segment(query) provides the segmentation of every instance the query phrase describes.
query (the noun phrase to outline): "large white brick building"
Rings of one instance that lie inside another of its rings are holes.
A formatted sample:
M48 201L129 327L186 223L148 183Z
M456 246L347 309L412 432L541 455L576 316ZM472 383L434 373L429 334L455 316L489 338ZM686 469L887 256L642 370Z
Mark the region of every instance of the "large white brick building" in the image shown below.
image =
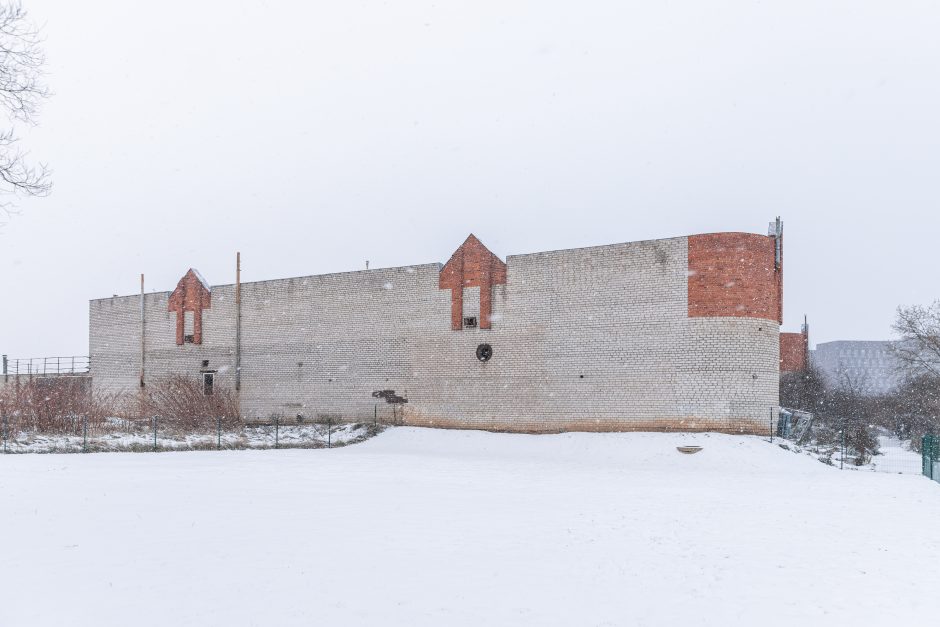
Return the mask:
M240 363L238 394L245 419L264 421L277 414L286 420L388 420L394 412L404 424L533 432L573 430L716 430L734 432L764 432L778 400L779 341L782 295L782 242L778 231L769 236L740 233L714 234L510 256L503 262L471 235L448 262L244 283L236 306L236 284L209 286L194 270L185 274L175 291L99 299L90 302L90 349L93 384L98 389L144 394L160 378L173 373L203 377L215 388L236 388L236 364Z

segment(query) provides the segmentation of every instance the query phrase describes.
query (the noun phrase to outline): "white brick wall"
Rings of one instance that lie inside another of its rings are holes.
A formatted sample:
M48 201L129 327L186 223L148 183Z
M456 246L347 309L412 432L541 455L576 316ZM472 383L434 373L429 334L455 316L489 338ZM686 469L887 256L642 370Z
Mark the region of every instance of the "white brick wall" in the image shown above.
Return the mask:
M766 432L771 408L778 403L779 325L772 321L743 318L688 318L687 313L687 240L671 239L508 257L508 284L494 287L493 329L450 330L450 291L438 289L439 263L242 284L242 409L248 419L265 419L273 413L310 419L327 414L347 420L371 420L378 399L379 418L391 416L391 406L371 394L387 388L408 399L403 418L410 424L522 431L686 429ZM147 381L168 373L197 374L204 358L218 371L216 386L234 385L234 285L213 287L211 307L203 312L203 345L175 345L175 313L167 312L168 293L147 294ZM90 347L95 385L114 390L136 390L140 356L139 295L91 301ZM479 315L479 288L464 289L464 316ZM484 341L494 346L494 358L483 364L475 358L476 346Z

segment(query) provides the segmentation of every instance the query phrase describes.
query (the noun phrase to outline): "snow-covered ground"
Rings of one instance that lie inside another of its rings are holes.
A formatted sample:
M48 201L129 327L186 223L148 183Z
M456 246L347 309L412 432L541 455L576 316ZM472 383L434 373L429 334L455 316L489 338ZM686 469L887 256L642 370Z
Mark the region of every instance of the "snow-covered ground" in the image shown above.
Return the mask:
M884 472L889 472L921 474L923 465L921 453L910 450L909 442L902 442L898 438L883 434L879 439L879 455L873 456L869 464L860 468Z
M333 449L86 455L9 455L0 457L0 625L475 625L756 625L915 624L940 612L940 485L915 475L843 472L758 438L702 434L573 434L534 436L395 428L359 445ZM702 444L703 452L684 456L674 449L679 444Z
M218 447L225 448L310 448L347 445L361 441L371 436L369 425L357 424L344 424L333 426L322 424L304 425L264 426L244 426L235 431L223 431L220 438L218 433L186 434L171 433L164 429L158 429L155 442L154 433L143 428L132 432L119 429L104 434L90 435L86 439L81 436L27 433L23 432L13 434L2 446L2 453L68 453L130 451L153 451L156 443L156 451L204 450Z

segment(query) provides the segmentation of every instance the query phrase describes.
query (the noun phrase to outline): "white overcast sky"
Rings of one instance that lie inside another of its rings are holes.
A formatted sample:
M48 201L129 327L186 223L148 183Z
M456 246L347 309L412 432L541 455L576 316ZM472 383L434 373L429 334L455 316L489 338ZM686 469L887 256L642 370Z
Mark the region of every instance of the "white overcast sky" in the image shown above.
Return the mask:
M198 268L211 284L233 282L235 250L242 251L245 281L349 270L445 260L471 231L499 255L719 231L764 232L775 215L785 219L785 327L795 331L806 312L816 341L887 338L897 305L930 302L939 296L936 261L940 222L940 7L935 1L777 1L773 2L629 1L317 2L258 0L129 2L25 0L33 19L45 25L49 85L55 91L35 128L20 129L24 146L56 171L53 195L21 202L22 213L0 230L0 351L14 357L87 354L87 300L138 291L139 273L146 273L148 290L171 290L189 266Z

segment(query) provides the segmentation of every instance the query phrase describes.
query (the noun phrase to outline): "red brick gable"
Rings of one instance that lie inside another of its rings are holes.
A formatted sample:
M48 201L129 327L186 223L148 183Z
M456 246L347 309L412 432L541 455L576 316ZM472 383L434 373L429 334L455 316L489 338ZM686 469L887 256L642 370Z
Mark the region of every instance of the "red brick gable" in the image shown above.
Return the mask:
M209 286L197 271L191 268L180 280L175 290L171 293L168 303L168 311L177 313L176 336L176 345L183 345L185 341L185 311L193 312L193 344L202 344L202 310L211 307L211 291Z
M491 329L492 301L492 286L498 284L506 284L506 264L482 244L472 233L466 240L453 254L441 271L439 281L439 289L450 289L452 293L452 302L451 321L453 330L461 330L463 326L463 289L467 287L480 287L480 318L479 325L481 329Z

